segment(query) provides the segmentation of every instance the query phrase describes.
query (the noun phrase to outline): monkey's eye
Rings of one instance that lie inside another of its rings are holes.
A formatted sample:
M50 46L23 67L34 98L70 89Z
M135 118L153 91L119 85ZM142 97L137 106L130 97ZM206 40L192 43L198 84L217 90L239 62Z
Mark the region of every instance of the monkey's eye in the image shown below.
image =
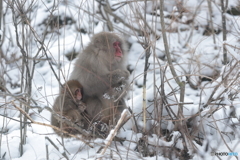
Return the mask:
M81 90L78 88L77 90L76 88L75 95L79 96L77 95L81 94Z
M115 47L119 46L121 44L118 42L114 42L113 45Z

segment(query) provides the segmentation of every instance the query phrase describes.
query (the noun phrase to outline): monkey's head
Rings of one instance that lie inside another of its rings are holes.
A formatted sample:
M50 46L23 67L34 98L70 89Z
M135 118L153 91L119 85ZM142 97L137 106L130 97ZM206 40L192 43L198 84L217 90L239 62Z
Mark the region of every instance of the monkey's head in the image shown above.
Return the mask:
M106 32L102 32L97 34L92 38L92 46L96 47L95 48L95 51L97 55L97 56L101 56L102 58L106 60L111 61L110 63L114 63L118 62L121 63L125 57L127 52L126 49L126 44L123 39L122 39L117 35L113 33Z
M68 95L66 96L73 96L74 100L82 100L83 92L83 88L81 84L80 85L79 81L75 80L70 80L68 81L64 84L62 89L61 92L63 95L66 90Z

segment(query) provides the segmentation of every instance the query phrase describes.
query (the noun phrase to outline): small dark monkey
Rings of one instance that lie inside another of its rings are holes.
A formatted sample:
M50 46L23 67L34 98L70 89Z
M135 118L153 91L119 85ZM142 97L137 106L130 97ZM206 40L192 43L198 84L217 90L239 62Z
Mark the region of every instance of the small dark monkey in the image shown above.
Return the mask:
M124 99L123 99L126 94L126 90L128 85L127 81L129 76L126 65L127 49L125 41L116 34L107 32L102 32L93 36L88 46L79 54L75 64L75 66L71 74L70 79L77 79L84 87L84 101L87 107L86 110L92 120L99 120L107 123L111 120L118 119L120 112L126 107Z
M66 82L60 90L60 94L59 95L55 100L54 104L52 108L54 112L62 116L67 118L73 122L73 123L77 124L83 128L86 122L84 118L81 114L86 108L85 104L82 102L83 88L81 84L76 80L71 80ZM62 123L62 129L72 134L76 134L79 132L76 130L69 126L65 123L58 120L52 115L51 118L51 124L55 126L60 128L61 124ZM56 131L55 131L59 136L61 132ZM68 136L66 135L64 134L64 136Z

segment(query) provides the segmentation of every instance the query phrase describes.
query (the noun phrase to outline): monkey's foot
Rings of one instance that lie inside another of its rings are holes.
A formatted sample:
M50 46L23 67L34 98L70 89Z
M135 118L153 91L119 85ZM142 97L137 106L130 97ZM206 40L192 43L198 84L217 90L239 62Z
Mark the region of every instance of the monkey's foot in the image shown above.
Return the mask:
M90 128L90 132L91 131L98 136L103 137L101 138L105 138L108 134L109 132L109 128L107 124L100 121L95 121L97 122L94 122Z

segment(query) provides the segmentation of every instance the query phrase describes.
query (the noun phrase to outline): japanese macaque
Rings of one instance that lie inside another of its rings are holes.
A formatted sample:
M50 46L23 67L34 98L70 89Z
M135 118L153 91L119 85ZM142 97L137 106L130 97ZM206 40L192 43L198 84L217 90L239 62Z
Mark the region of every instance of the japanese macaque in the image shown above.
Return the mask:
M81 127L85 127L83 126L86 125L86 121L84 117L80 114L85 111L86 107L84 103L82 101L83 92L83 88L81 84L76 80L71 80L66 82L60 90L60 94L59 95L55 100L53 107L52 106L53 111L59 115L64 117ZM77 134L78 132L77 130L72 127L71 127L64 122L62 120L62 122L53 115L52 114L51 120L51 124L68 132L72 134ZM59 135L61 135L61 132L55 130L55 132ZM63 134L63 136L68 136L64 134Z
M126 66L127 50L126 44L123 39L116 34L107 32L102 32L93 36L89 44L78 56L73 70L71 74L70 79L75 79L79 81L84 87L84 97L83 99L87 106L86 110L90 117L93 122L98 120L108 124L113 122L118 119L122 111L126 106L124 99L128 85L128 81L129 73Z

